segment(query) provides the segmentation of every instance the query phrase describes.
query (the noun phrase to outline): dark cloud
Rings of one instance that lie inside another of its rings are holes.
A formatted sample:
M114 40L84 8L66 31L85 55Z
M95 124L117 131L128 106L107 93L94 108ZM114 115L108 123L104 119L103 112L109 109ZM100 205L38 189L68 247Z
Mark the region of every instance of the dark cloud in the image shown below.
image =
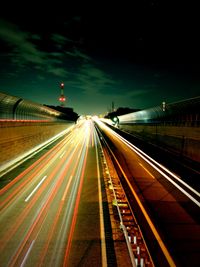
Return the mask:
M160 0L144 1L134 1L116 2L111 6L111 2L97 1L91 2L89 8L83 3L79 5L74 3L75 9L65 5L59 1L51 3L42 7L31 0L22 10L18 2L14 3L12 9L3 7L0 11L1 18L0 23L0 85L3 90L11 94L25 96L33 100L48 104L58 105L59 85L60 80L65 83L65 93L68 98L67 105L73 106L77 112L106 112L113 100L117 106L128 106L134 108L144 108L159 104L165 98L168 102L199 95L200 77L198 26L198 17L195 12L191 13L191 2L186 5L182 2Z
M95 67L94 65L90 64L87 63L80 66L79 73L78 73L76 78L80 83L80 87L83 88L85 93L89 95L93 95L101 94L103 88L107 88L108 92L116 83L113 78L109 76L109 75L99 68Z
M101 90L103 93L103 88L107 89L108 95L111 88L117 83L107 73L93 64L93 59L88 55L77 48L74 41L60 34L53 33L50 37L49 42L52 42L58 49L54 50L52 45L52 51L47 52L41 49L34 41L42 41L42 36L37 35L30 32L25 32L11 23L4 21L1 24L0 38L7 43L10 48L8 55L12 64L17 68L24 68L28 65L33 67L38 72L37 77L44 80L45 74L51 74L66 80L66 84L75 87L87 96L98 94L101 94ZM79 21L80 17L75 17L74 20ZM73 64L71 64L70 58L73 58ZM73 44L73 46L68 47L68 44ZM78 60L78 64L74 61Z
M60 34L52 34L51 39L57 44L61 45L65 45L67 43L73 43L74 41Z
M39 70L44 71L48 73L53 74L59 77L66 77L68 73L66 69L63 65L63 61L62 59L65 53L57 52L46 52L39 48L34 42L34 40L40 40L43 38L38 35L29 32L25 32L15 25L4 20L0 20L0 39L8 45L9 49L7 55L9 61L17 68L22 68L30 64L36 69ZM58 34L52 34L52 40L58 45L64 45L69 42L72 42L67 38ZM76 53L80 57L84 57L84 55L77 50Z
M86 54L82 53L81 51L76 48L73 49L73 50L69 52L70 51L65 52L67 56L68 55L71 56L71 57L83 59L85 61L92 61L92 58Z

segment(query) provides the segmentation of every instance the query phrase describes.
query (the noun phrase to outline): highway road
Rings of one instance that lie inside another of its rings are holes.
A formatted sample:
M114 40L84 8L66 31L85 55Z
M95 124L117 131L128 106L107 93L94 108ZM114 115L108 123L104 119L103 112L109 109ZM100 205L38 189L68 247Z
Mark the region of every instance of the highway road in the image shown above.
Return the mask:
M104 223L102 207L100 174L101 176L101 169L97 147L99 141L92 122L90 120L86 120L77 124L74 129L52 148L19 174L9 183L2 188L0 192L0 267L8 266L12 267L21 266L79 266L107 266L106 249L104 231Z
M31 164L24 164L24 169L18 168L17 175L9 181L9 176L4 181L0 193L0 267L47 266L117 266L115 254L109 242L108 237L111 230L108 226L110 222L105 217L106 213L105 208L106 199L102 192L103 169L100 158L100 140L105 140L108 149L135 216L140 227L144 238L156 267L175 266L199 266L200 244L200 223L199 219L200 197L199 191L185 182L177 175L146 154L107 126L99 120L82 120L63 137L52 144L50 149L45 148L44 152L38 154L37 158L30 159Z
M96 126L102 136L102 140L104 139L119 175L138 223L140 226L146 242L154 262L155 266L185 266L183 267L199 266L200 244L200 218L199 214L200 202L200 194L197 190L181 179L181 177L169 170L132 144L117 133L100 120L95 120Z

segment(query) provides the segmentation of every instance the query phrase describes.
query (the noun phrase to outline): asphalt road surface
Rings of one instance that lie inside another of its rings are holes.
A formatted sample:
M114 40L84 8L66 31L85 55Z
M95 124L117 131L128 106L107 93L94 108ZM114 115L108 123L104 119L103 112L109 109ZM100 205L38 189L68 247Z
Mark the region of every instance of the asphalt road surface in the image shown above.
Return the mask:
M108 145L116 165L119 170L119 174L130 203L141 228L152 257L156 266L189 266L199 266L200 244L200 221L199 217L200 201L200 193L188 183L184 182L181 177L172 172L161 164L150 157L145 153L129 142L99 120L96 123Z
M1 189L0 196L1 203L0 210L0 267L9 266L9 267L24 266L79 266L106 266L106 253L104 231L103 214L101 204L100 177L101 168L99 164L99 160L97 148L98 138L94 130L93 123L89 120L85 120L77 125L70 133L36 161L22 172L9 183Z

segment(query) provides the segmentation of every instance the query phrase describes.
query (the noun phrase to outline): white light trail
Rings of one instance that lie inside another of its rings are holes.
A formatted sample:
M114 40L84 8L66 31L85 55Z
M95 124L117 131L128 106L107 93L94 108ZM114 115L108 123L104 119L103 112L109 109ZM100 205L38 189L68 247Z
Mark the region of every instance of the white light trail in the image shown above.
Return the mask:
M34 244L35 240L32 240L31 244L22 262L20 266L20 267L24 267L29 254Z
M119 137L125 141L123 142L125 142L132 147L135 152L134 148L135 149L149 159L162 169L172 176L181 183L189 189L199 197L200 197L200 193L186 183L168 169L159 163L154 160L154 159L149 156L144 152L138 148L122 137L121 136Z
M176 187L184 194L189 198L199 207L200 207L200 202L197 200L192 196L185 190L174 181L160 169L159 168L160 167L171 175L181 183L184 185L198 196L200 196L199 192L198 192L187 184L174 174L154 160L150 157L148 156L147 158L145 157L146 156L147 156L144 152L142 153L139 152L137 148L136 150L134 145L134 147L130 145L130 144L128 141L121 137L118 138L122 140L123 144L124 143L128 146L136 153L141 157L149 164L155 169L169 181ZM154 163L150 162L151 158L152 160ZM155 164L154 164L155 163L159 166L158 168ZM150 160L149 159L147 159L148 157ZM142 155L143 153L144 155Z
M141 150L132 144L124 138L115 132L103 123L98 120L95 121L103 128L107 131L109 132L117 138L119 139L133 151L137 154L142 158L150 165L155 169L169 181L184 194L189 198L199 207L200 207L200 202L196 199L184 189L180 186L174 181L166 174L161 170L163 170L169 174L186 187L199 197L200 197L200 193L186 183L173 173L162 165L157 162L156 161Z
M33 156L41 151L48 146L53 143L61 137L73 130L74 126L73 124L72 126L61 132L60 133L41 144L40 144L22 155L14 159L9 161L8 163L4 164L0 167L0 177L1 177L24 162L28 159L33 157Z

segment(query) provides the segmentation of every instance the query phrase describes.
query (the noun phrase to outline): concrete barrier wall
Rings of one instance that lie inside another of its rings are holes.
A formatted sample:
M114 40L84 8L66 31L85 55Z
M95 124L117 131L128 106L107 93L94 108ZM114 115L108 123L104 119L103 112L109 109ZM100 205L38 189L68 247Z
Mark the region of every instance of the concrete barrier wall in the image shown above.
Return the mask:
M18 156L22 155L34 147L44 142L74 124L75 123L35 122L0 122L0 165L4 164ZM163 126L131 125L120 125L120 128L135 135L144 140L169 150L180 155L180 156L184 156L195 161L200 162L200 127L183 127Z
M38 122L1 122L0 125L0 166L19 156L29 151L29 150L42 143L66 129L75 123L68 123Z
M123 130L133 134L137 136L145 141L150 142L161 147L179 155L190 159L195 161L200 162L200 127L181 127L171 126L149 125L120 125L119 128Z

